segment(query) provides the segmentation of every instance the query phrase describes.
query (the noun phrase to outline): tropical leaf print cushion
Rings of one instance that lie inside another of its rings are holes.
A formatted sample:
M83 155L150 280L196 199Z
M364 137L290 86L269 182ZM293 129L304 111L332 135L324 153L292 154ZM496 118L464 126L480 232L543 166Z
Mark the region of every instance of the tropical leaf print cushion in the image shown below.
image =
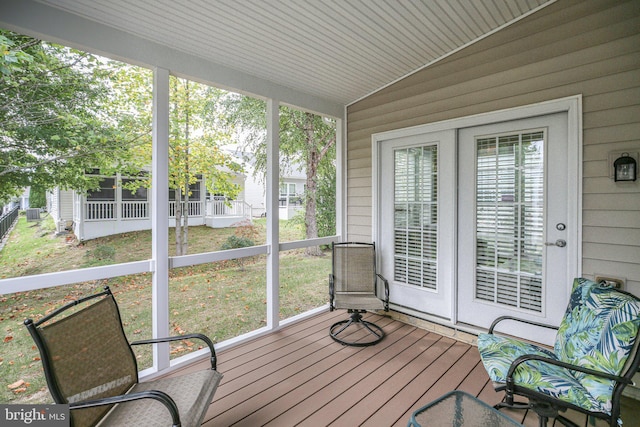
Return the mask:
M618 375L622 370L634 343L640 323L640 304L638 300L628 295L586 279L579 278L574 280L573 289L568 307L557 334L554 351L510 338L488 334L479 334L478 346L483 362L493 382L504 383L512 361L523 354L535 354L592 369ZM528 361L519 367L514 374L516 384L551 396L595 412L611 413L611 400L614 382L599 377L565 369L538 361Z

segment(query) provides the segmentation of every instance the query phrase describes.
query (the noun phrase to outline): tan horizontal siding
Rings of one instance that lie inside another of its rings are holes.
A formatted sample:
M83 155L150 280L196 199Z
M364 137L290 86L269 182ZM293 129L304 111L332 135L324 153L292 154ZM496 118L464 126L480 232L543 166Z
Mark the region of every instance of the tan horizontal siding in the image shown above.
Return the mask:
M637 210L636 206L640 203L640 199L637 195L638 191L634 183L616 183L606 174L609 170L609 164L606 160L601 162L597 162L599 166L598 171L598 177L592 178L588 177L583 180L585 188L583 202L583 208L586 210L600 209L623 210ZM625 193L629 197L623 197Z
M583 241L591 243L605 243L623 246L632 246L637 245L637 242L640 241L640 229L626 229L614 227L594 226L585 226L583 232Z
M633 185L625 185L630 193L630 197L622 197L617 193L612 191L616 188L611 188L610 192L606 192L605 188L610 188L612 180L608 178L599 178L596 180L606 185L602 185L603 188L601 193L585 194L583 200L583 206L584 210L631 211L640 212L640 197L633 196ZM591 185L588 186L591 190Z
M370 208L371 208L372 203L372 199L371 195L363 195L361 196L352 196L351 198L352 202L350 206L366 206Z
M640 240L627 237L640 235L640 181L632 184L616 184L609 177L609 152L626 150L640 153L640 1L597 0L585 2L577 0L560 0L517 23L498 32L348 107L347 163L354 171L348 175L347 205L359 208L346 220L348 236L370 237L372 232L363 222L371 223L371 209L363 209L363 195L371 193L371 135L376 133L525 105L579 94L583 95L583 275L600 274L627 277L629 289L640 294Z
M370 164L369 167L353 168L348 171L349 175L349 177L355 178L362 177L370 177L372 172Z

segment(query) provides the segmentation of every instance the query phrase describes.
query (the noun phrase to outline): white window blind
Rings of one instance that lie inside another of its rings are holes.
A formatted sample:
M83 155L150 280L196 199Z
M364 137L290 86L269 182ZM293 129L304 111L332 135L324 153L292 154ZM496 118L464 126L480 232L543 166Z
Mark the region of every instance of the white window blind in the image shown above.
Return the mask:
M437 205L438 201L437 180L437 146L416 147L394 150L394 281L432 289L437 287Z
M476 298L513 307L542 312L542 267L544 204L544 131L537 131L477 139L476 212Z

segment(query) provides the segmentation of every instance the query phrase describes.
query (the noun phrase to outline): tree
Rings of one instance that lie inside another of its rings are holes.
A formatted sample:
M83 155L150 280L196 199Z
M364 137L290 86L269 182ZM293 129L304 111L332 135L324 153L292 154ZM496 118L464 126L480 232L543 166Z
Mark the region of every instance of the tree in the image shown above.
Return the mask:
M280 142L281 172L285 172L290 168L302 166L306 172L305 208L305 231L307 239L319 237L319 219L323 226L322 233L335 234L335 152L336 130L334 121L314 114L282 106L280 110ZM258 99L231 94L227 97L224 103L230 122L244 130L244 137L254 158L257 173L264 173L266 169L266 124L265 103ZM306 250L308 255L321 255L319 247L311 247ZM323 201L322 208L318 209L318 200ZM329 230L333 222L333 230Z
M120 128L114 118L114 112L109 108L111 95L109 80L113 70L107 61L96 56L0 29L0 200L19 194L27 186L49 189L56 186L75 189L85 189L97 186L95 179L84 174L85 170L122 165L132 152L131 146L138 142L138 136L128 133L129 129Z
M192 192L191 186L197 183L199 178L204 178L207 190L212 194L222 194L231 199L236 198L240 188L232 182L234 174L241 171L241 166L234 161L231 156L222 150L220 146L231 143L231 137L220 124L222 114L216 101L225 95L224 91L176 77L171 77L170 86L170 155L169 186L174 190L175 200L175 216L176 224L175 231L176 255L186 255L188 250L188 242L189 200Z

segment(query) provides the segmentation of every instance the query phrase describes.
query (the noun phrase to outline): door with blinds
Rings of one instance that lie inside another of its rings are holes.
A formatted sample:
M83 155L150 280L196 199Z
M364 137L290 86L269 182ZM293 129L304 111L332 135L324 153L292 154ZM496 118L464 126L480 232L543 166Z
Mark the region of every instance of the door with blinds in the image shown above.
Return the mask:
M385 141L380 147L380 172L377 245L381 253L380 270L390 283L390 302L397 306L450 319L453 311L455 224L455 168L450 166L455 165L455 130L429 133Z
M567 114L559 113L529 119L475 127L459 130L458 257L458 295L457 299L458 321L487 328L497 316L511 315L530 320L558 324L567 303L567 284L571 280L567 273L567 228L575 225L568 224L567 201ZM506 326L513 335L548 343L553 341L553 331L547 334L521 324L511 324Z

